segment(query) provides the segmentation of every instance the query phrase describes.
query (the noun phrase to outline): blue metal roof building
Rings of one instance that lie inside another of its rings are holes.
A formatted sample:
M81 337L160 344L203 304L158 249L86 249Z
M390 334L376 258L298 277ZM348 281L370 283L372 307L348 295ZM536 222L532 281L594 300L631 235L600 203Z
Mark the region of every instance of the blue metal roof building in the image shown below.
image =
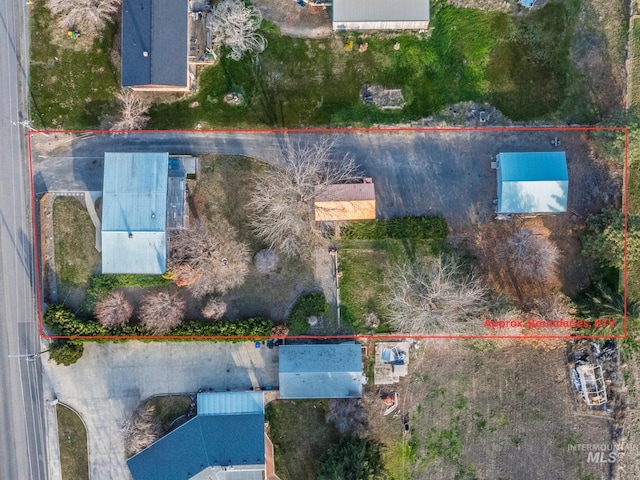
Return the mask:
M155 480L161 478L176 480L195 478L214 478L220 480L262 480L265 476L264 400L262 392L217 392L213 393L198 394L198 416L172 431L147 448L130 458L127 462L134 480ZM205 408L206 413L201 412L201 401ZM217 406L211 410L211 405Z
M166 225L168 162L169 153L110 153L105 153L102 216L102 272L118 274L128 273L147 274L163 274L166 270L167 250Z
M188 0L123 0L122 11L122 45L121 49L122 65L121 83L123 87L131 87L141 90L188 90Z
M354 343L344 343L342 344L285 345L279 347L279 381L280 399L345 398L362 398L362 354L361 345Z
M566 212L568 195L568 173L565 152L504 152L497 155L497 184L498 204L497 213L507 214L532 213L555 213Z

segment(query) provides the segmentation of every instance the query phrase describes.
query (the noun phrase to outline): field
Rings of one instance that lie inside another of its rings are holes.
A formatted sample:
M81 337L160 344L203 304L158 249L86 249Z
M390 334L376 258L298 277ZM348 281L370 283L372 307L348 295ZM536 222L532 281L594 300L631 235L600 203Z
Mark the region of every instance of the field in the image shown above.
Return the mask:
M56 24L50 13L45 7L45 2L34 2L31 8L31 57L30 74L31 114L34 125L39 127L72 129L96 127L100 125L105 115L113 114L115 110L114 94L119 87L119 71L114 65L111 57L116 26L111 25L98 37L93 40L82 36L78 39L68 38L66 30Z
M311 400L307 401L275 401L266 405L266 419L269 423L269 436L274 445L275 468L278 476L283 480L314 479L320 464L320 458L328 448L339 440L339 433L333 426L325 421L328 406L326 400Z
M87 444L87 437L86 430L82 421L72 410L62 405L58 404L56 408L58 424L58 432L62 473L62 480L89 480Z
M89 280L95 273L100 261L100 254L95 248L95 228L84 205L77 198L69 197L57 197L53 205L53 235L54 239L56 280L59 299L75 309L81 306L84 299L84 293L89 284Z
M384 283L388 273L394 264L412 259L418 256L431 256L439 247L436 243L408 240L404 241L388 239L375 241L351 240L345 240L340 243L339 256L339 271L343 273L340 282L341 308L341 320L357 333L390 333L390 325L386 322L384 300ZM375 330L367 326L364 320L366 315L371 313L375 314L380 321L380 325Z
M279 127L384 123L391 123L422 118L440 111L444 106L467 100L490 102L515 121L554 115L561 110L564 115L575 113L567 96L567 77L574 73L569 54L572 39L570 34L577 11L574 2L549 2L545 8L531 12L526 18L500 13L451 8L442 2L432 2L433 31L427 35L404 34L399 36L363 34L342 34L319 40L282 37L277 27L265 23L264 32L269 47L256 60L245 56L239 63L223 58L218 65L204 70L199 79L199 91L195 98L171 104L157 104L151 111L151 126L161 128L193 127L197 122L213 127L259 125ZM359 96L361 86L367 83L402 89L408 104L403 110L395 113L383 112L362 103ZM224 104L221 98L228 92L242 93L246 101L242 106ZM354 45L352 49L344 46L351 41Z
M447 340L421 342L418 349L410 350L411 366L410 375L402 379L399 386L386 388L367 386L364 401L369 417L367 435L383 443L383 457L388 472L385 478L392 480L408 479L525 478L530 479L567 478L583 480L609 478L609 464L588 463L586 453L572 450L572 446L580 444L612 444L611 432L615 427L613 416L588 410L581 399L572 389L564 349L537 349L525 344L479 344L475 347L464 341ZM283 480L314 477L320 464L319 459L328 448L339 440L339 433L326 420L327 401L276 401L267 405L270 436L275 446L276 472ZM400 407L392 415L383 416L385 406L380 399L393 389L399 393ZM409 432L404 431L404 421L409 425Z

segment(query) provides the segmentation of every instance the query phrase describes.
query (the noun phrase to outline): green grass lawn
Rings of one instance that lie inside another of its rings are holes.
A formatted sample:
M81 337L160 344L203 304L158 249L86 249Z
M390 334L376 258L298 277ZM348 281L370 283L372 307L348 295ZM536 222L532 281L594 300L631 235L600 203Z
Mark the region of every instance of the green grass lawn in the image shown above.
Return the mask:
M87 445L87 436L85 427L80 418L70 409L58 403L56 407L58 422L58 432L62 474L62 480L89 480Z
M55 266L60 288L62 290L75 287L86 289L89 283L89 279L93 276L100 261L100 254L95 248L95 228L84 205L78 199L71 197L59 197L54 201L53 214L53 219L55 254Z
M320 466L320 460L322 456L331 445L339 441L339 434L335 427L325 421L328 405L327 400L309 400L287 401L282 400L269 403L266 407L266 419L269 423L269 436L274 445L275 466L276 474L283 480L314 479Z
M631 48L630 50L632 66L631 77L631 89L630 96L631 94L630 102L631 106L638 108L640 105L640 19L635 18L631 20Z
M629 201L628 205L629 215L640 215L640 133L637 128L630 131L629 152L629 170L628 183ZM631 262L628 266L627 285L629 298L633 301L640 301L640 262Z
M372 333L363 318L369 313L374 313L380 321L380 325L374 333L387 333L391 331L391 327L386 321L384 302L384 285L386 277L395 263L409 260L416 257L433 255L435 250L440 247L438 242L387 239L374 241L354 240L343 240L339 252L339 269L342 274L340 280L341 322L343 326L348 326L356 333Z
M110 60L115 27L111 25L97 38L92 42L84 37L74 40L67 36L64 29L58 26L43 2L36 2L31 8L31 54L30 77L31 113L34 125L41 127L74 129L81 128L98 127L103 115L116 112L114 93L119 87L119 73Z
M389 123L424 117L437 112L447 105L466 100L489 101L516 121L552 115L556 112L566 115L572 107L566 103L567 80L573 72L569 52L577 9L576 1L553 1L525 16L454 8L437 1L432 3L432 36L408 34L390 38L386 35L351 34L356 47L345 52L347 33L321 40L298 39L280 36L275 25L263 24L269 47L256 59L246 56L238 62L223 58L218 64L203 71L199 78L197 97L175 103L159 104L152 108L150 128L187 128L200 122L213 127L240 127L258 125L281 127ZM359 93L363 83L381 84L387 87L402 88L407 104L402 111L384 112L361 103ZM227 92L243 93L245 100L244 106L230 106L221 101ZM368 43L367 51L359 52L358 45ZM399 50L393 49L396 42L400 44Z

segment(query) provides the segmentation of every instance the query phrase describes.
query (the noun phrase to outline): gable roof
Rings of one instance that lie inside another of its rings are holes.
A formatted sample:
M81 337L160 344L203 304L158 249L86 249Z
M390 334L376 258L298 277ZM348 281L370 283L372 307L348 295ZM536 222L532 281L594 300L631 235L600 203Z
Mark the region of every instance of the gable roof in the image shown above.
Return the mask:
M340 29L359 28L427 28L430 18L430 0L333 0L333 20L334 28ZM382 25L388 23L392 25Z
M123 0L122 11L122 45L121 49L122 65L121 83L123 87L152 85L165 86L187 87L187 50L188 2L184 0Z
M198 415L159 440L127 461L134 480L148 480L162 478L179 480L191 478L206 470L205 477L223 480L262 480L265 467L264 404L264 392L206 392L198 393L197 398Z
M362 396L362 355L361 345L354 343L345 343L341 344L285 345L279 347L279 380L280 398L287 399L322 398L358 398Z
M168 153L115 153L105 152L102 215L102 273L113 273L163 274L166 270L167 245L166 240L166 214Z
M567 211L568 187L568 173L565 152L508 152L497 154L498 202L498 213L552 213L563 212Z
M320 186L316 186L314 203L315 207L315 221L359 220L376 219L375 189L373 183L358 183L356 184L340 184Z
M244 415L229 415L197 416L169 433L153 444L132 457L127 462L134 480L155 480L162 478L177 480L189 479L208 467L221 467L236 466L240 469L247 468L259 472L263 472L265 463L264 414L246 414ZM248 476L250 472L245 472L244 478L262 478L261 473ZM219 478L243 478L236 476L222 476Z

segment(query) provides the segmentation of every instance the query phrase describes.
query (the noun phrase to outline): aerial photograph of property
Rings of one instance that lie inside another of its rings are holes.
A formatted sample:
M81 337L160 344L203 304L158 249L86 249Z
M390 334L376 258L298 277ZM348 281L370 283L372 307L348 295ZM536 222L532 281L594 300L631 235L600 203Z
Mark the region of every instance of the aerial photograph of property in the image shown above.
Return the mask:
M640 480L640 0L3 0L0 11L0 480Z

